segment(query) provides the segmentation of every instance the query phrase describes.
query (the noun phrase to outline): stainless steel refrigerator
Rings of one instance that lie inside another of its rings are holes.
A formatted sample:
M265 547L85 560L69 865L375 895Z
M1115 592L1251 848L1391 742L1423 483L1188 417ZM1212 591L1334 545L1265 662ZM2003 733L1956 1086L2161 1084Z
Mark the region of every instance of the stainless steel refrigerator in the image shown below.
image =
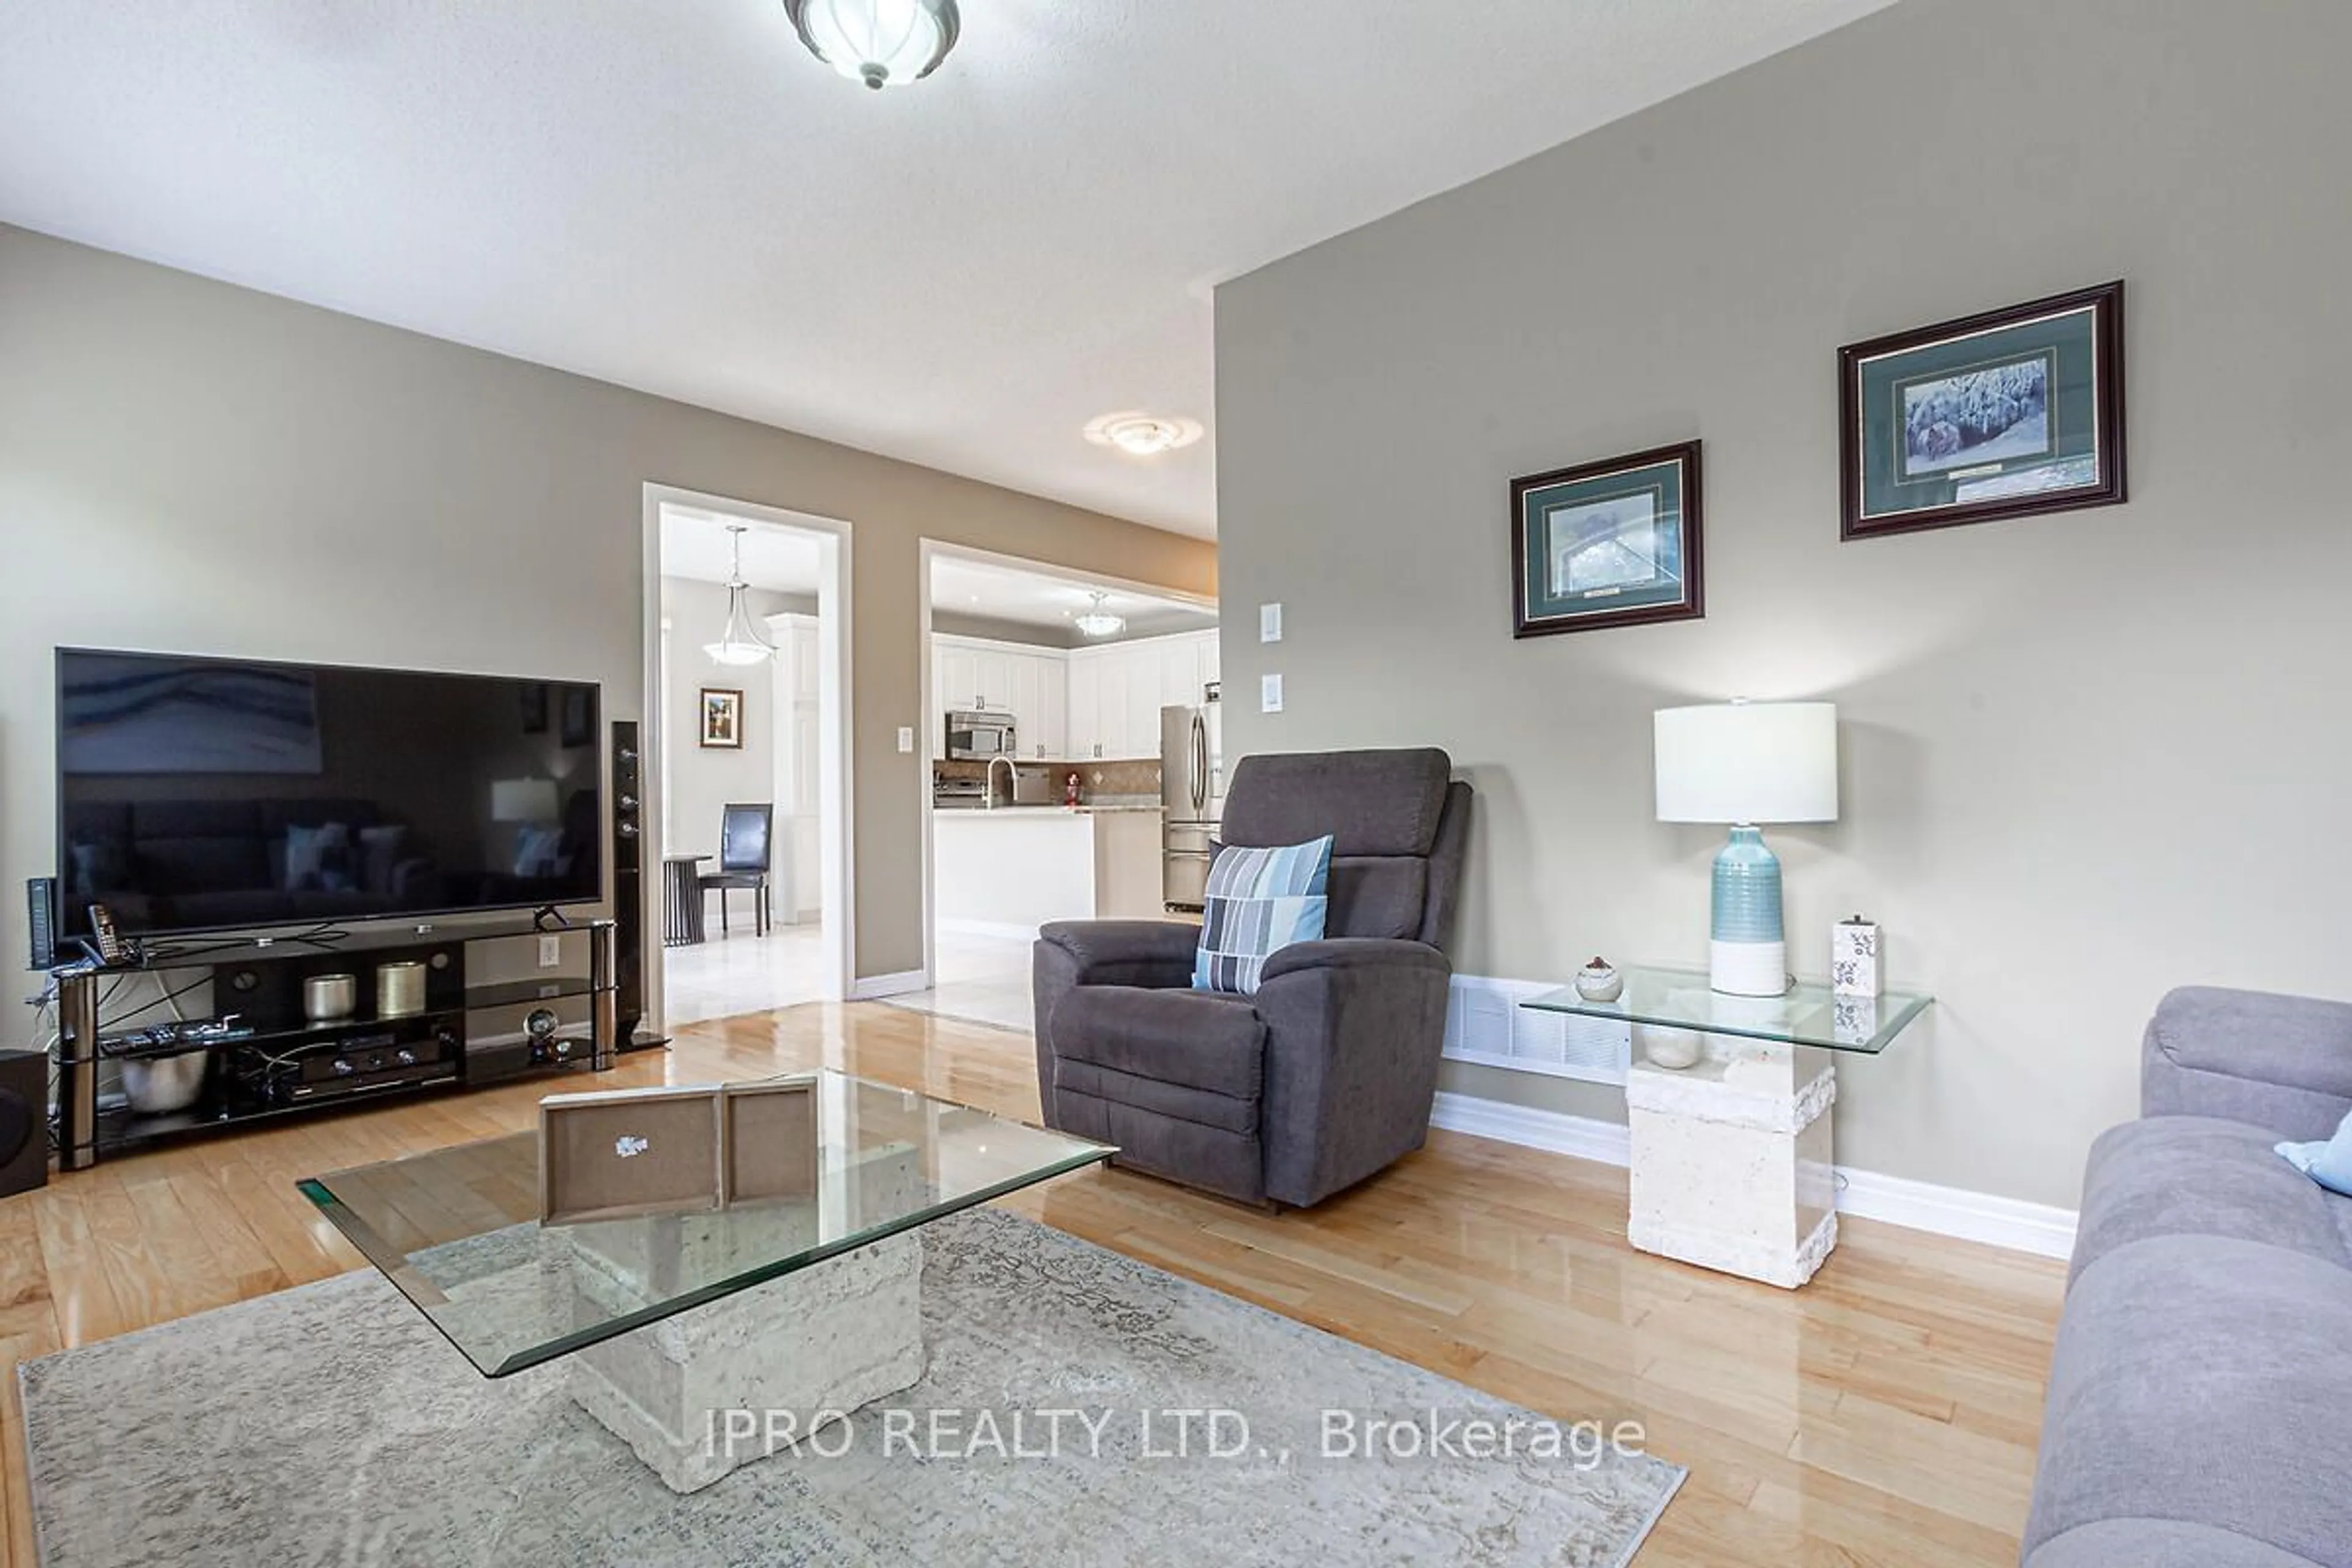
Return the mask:
M1220 705L1213 698L1203 704L1167 706L1160 710L1160 749L1163 819L1163 899L1171 910L1197 910L1202 909L1212 849L1223 812L1224 790Z

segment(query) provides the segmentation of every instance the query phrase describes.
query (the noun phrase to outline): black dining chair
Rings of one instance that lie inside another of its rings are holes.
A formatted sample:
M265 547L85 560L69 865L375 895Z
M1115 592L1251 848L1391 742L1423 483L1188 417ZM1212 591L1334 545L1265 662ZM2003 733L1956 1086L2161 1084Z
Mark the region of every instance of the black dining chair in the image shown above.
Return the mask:
M751 889L756 893L755 934L765 934L769 925L769 881L773 807L772 804L730 804L723 807L718 871L699 876L699 889L706 894L714 889L719 891L722 935L729 934L727 892L731 889Z

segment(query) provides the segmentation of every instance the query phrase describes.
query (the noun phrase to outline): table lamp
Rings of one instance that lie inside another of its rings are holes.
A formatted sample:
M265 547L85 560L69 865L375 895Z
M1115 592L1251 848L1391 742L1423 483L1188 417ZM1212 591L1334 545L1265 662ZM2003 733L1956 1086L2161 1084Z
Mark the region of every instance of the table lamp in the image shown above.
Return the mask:
M1658 821L1729 825L1729 841L1713 864L1711 904L1710 984L1716 992L1749 996L1778 996L1789 988L1779 859L1764 843L1761 824L1834 821L1838 816L1835 705L1828 702L1734 702L1659 710L1654 716L1656 814Z

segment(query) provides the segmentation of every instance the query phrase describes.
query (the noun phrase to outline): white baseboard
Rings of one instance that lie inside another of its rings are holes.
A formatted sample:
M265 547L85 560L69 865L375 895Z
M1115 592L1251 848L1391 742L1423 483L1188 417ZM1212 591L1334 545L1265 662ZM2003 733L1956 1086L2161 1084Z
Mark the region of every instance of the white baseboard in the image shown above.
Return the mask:
M1840 1166L1838 1207L1841 1213L2049 1258L2064 1258L2072 1254L2077 1219L2075 1211ZM1630 1162L1628 1128L1618 1123L1507 1104L1441 1090L1432 1115L1433 1126L1621 1167Z
M1033 942L1037 939L1040 928L1035 925L960 919L941 919L936 921L936 930L944 932Z
M879 975L860 977L854 982L849 990L849 1001L873 1001L930 989L931 978L927 971L916 970Z
M2077 1211L1841 1166L1839 1207L1842 1213L2060 1259L2072 1256L2078 1221Z
M1441 1128L1619 1167L1630 1164L1629 1131L1623 1124L1534 1109L1442 1090L1436 1096L1431 1124Z

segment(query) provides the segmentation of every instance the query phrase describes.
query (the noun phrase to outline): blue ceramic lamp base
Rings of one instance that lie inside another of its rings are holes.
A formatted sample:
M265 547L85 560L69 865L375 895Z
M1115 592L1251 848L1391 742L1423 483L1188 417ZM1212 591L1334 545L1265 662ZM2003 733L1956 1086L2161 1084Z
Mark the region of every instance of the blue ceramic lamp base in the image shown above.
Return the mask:
M1780 866L1756 826L1740 824L1730 828L1729 841L1713 863L1711 908L1710 985L1716 992L1746 996L1780 996L1789 987L1782 911Z

